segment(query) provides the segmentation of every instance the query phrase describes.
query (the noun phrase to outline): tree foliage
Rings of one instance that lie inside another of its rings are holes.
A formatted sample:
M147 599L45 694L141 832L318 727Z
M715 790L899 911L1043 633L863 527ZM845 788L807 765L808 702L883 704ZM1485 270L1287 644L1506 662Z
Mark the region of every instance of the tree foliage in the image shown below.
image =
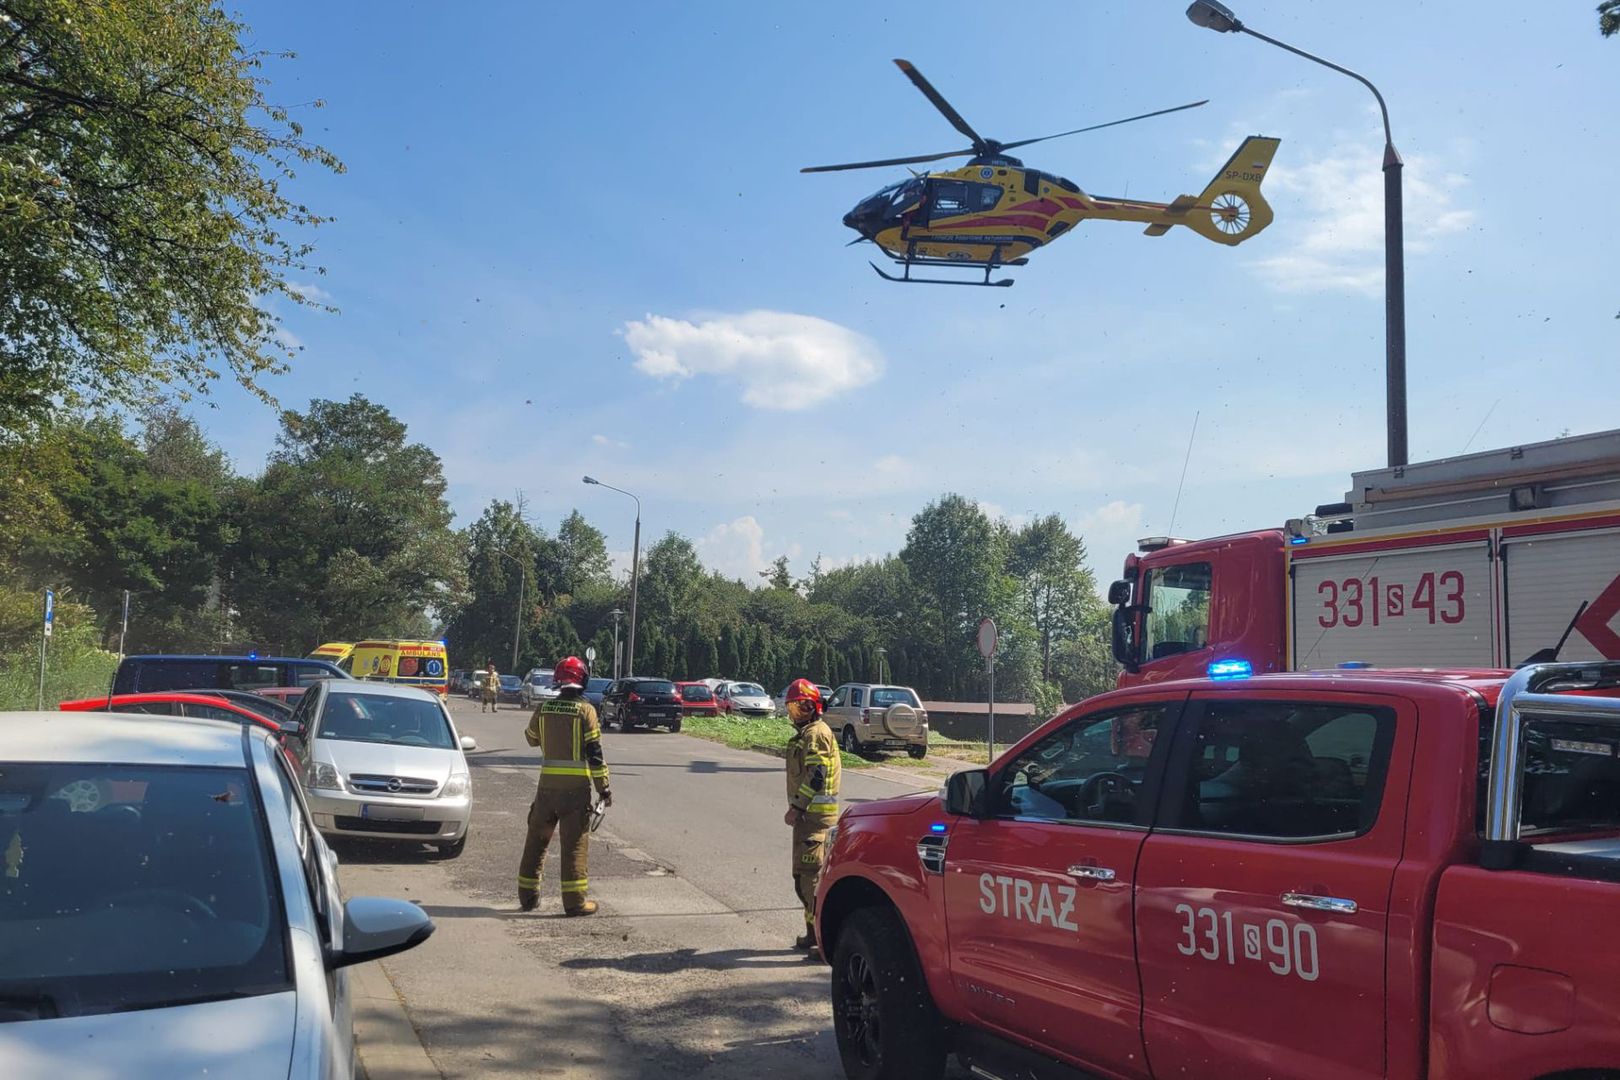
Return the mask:
M311 272L309 245L297 237L323 220L286 191L301 165L342 171L334 155L307 140L289 111L266 100L263 66L270 55L241 46L246 28L209 0L129 0L89 3L79 0L0 0L0 369L0 431L13 433L44 421L55 402L132 402L172 383L181 395L203 390L224 372L263 397L260 377L281 369L289 355L264 298L311 302L288 275Z
M1601 34L1607 38L1620 32L1620 0L1603 0L1597 6L1597 12L1599 16L1599 29Z

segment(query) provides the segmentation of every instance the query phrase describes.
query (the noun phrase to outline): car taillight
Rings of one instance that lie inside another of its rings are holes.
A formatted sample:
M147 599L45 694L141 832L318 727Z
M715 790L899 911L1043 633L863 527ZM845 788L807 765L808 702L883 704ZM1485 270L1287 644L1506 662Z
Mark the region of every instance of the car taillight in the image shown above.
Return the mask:
M641 699L639 695L632 691L628 696L628 702L633 703L639 702Z

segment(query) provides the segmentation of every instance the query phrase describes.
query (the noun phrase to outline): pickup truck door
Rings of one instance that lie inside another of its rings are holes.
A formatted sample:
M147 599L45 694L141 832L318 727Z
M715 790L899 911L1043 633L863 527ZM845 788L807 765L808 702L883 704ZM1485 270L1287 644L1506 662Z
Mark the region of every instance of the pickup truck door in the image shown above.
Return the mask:
M1171 754L1154 831L1145 841L1138 867L1136 924L1147 1054L1159 1076L1308 1076L1316 1080L1385 1076L1388 898L1403 845L1416 723L1415 707L1400 698L1349 692L1290 692L1271 695L1221 690L1194 694Z
M1132 902L1137 857L1149 827L1173 727L1187 694L1173 692L1135 700L1126 708L1103 706L1079 715L1003 757L991 771L984 796L985 817L952 819L945 858L944 891L952 976L957 994L976 1024L1117 1076L1148 1076L1140 1031L1140 994L1133 943Z

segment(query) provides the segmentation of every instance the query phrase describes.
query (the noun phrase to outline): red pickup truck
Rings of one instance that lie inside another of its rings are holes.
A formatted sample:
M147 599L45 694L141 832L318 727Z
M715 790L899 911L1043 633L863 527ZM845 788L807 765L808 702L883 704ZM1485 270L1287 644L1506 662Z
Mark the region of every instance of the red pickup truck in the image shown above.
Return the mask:
M1104 694L1066 710L983 769L956 774L942 792L850 806L839 821L819 893L818 936L829 964L837 1043L848 1076L862 1080L939 1078L951 1052L974 1077L1258 1078L1471 1077L1582 1080L1620 1077L1620 662L1534 665L1515 672L1351 671L1162 683Z

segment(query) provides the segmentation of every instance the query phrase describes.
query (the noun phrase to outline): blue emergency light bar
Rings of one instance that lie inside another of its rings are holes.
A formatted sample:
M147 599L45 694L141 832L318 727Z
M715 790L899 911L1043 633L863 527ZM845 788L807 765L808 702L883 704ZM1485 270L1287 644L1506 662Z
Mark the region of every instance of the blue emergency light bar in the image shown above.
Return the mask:
M1248 678L1252 675L1252 667L1249 661L1238 659L1212 661L1208 666L1207 671L1208 677L1214 680L1224 680Z
M942 823L934 823L930 825L930 832L937 834L944 834L947 830L947 826Z

